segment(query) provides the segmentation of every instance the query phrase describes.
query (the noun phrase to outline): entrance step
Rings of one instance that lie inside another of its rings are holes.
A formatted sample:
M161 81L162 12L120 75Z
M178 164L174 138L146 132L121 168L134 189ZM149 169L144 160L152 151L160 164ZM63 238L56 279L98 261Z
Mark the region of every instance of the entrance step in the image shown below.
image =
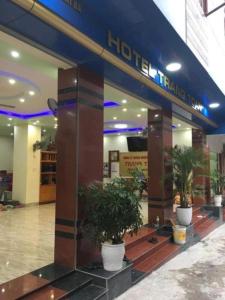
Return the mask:
M156 252L166 244L170 241L170 237L158 236L160 235L155 234L153 237L157 238L157 243L153 244L155 243L148 242L148 240L142 240L137 244L133 245L133 247L132 247L127 250L126 251L126 256L129 260L133 262L134 266L136 265L148 257Z
M145 275L149 274L150 273L158 268L166 262L168 261L180 252L180 246L172 243L170 243L165 245L155 253L136 265L135 268L137 271L145 273Z
M193 214L192 223L194 225L194 229L195 228L206 221L207 220L209 219L210 216L211 218L212 212L199 211L197 212L196 212Z
M211 217L206 220L206 221L195 227L195 232L200 238L201 239L205 237L207 235L212 231L217 228L219 224L217 219L213 217Z
M64 298L60 298L60 299L77 300L107 300L106 289L102 287L92 284L80 290L73 293L68 297Z
M1 295L1 300L5 300L24 299L24 297L53 283L59 279L72 273L72 270L55 264L50 264L32 272L19 277L7 282L0 285L0 290L5 291Z
M135 234L132 236L126 234L124 241L125 239L126 250L127 250L138 244L143 241L148 239L156 233L156 229L152 228L147 225L142 227L141 228L138 232L137 235Z
M22 299L27 300L33 300L54 299L85 299L89 300L96 299L103 299L106 292L106 289L93 284L93 280L92 277L86 275L79 272L74 271L73 273L66 276L57 280L43 288L37 290L28 295L23 297Z
M193 210L192 227L194 230L191 239L187 244L183 245L177 245L171 242L171 236L166 237L158 235L156 231L152 232L150 236L157 237L158 243L154 244L147 242L148 238L141 237L139 241L136 239L135 243L130 245L130 247L126 250L126 254L127 258L133 262L132 281L134 285L139 281L171 259L184 250L188 247L192 245L197 242L208 234L221 224L218 219L214 217L212 211L207 211L203 210L199 207L195 207Z

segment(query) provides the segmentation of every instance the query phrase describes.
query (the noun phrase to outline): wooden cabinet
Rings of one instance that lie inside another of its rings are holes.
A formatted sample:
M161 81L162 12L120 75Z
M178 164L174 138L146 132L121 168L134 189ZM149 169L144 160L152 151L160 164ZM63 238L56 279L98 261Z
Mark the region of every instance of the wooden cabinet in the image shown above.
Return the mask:
M40 180L40 196L39 203L46 203L55 202L56 198L56 163L57 155L55 151L41 151L41 166L40 171L41 169Z

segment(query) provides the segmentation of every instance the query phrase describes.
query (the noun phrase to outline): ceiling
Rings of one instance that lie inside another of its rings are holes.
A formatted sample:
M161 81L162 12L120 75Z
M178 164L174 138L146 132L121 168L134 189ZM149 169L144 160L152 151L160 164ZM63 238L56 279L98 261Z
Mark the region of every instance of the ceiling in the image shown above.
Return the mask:
M17 39L2 32L0 32L0 109L2 109L24 115L46 111L47 107L46 101L49 97L56 98L57 94L57 76L58 68L68 68L69 65ZM11 51L16 51L19 53L19 57L15 58L11 56ZM12 108L1 106L2 105L14 106ZM14 80L13 85L8 81ZM20 102L21 97L25 102ZM32 95L28 94L33 91Z
M17 39L0 31L0 135L4 135L8 136L13 135L13 129L14 125L31 124L42 127L43 132L55 131L57 127L57 119L50 115L29 118L29 114L40 113L45 113L48 109L46 101L49 97L57 99L57 76L58 68L68 68L71 66ZM148 102L124 91L105 83L104 88L104 93L105 105L109 102L113 102L115 106L105 106L104 113L104 127L106 133L117 134L121 132L129 134L136 134L147 126L147 108L154 109L159 108L148 101ZM190 126L185 123L174 118L172 123L182 125L174 127L174 130L181 130ZM28 119L23 119L5 114L5 112L22 115ZM16 58L11 55L11 51L17 51L20 55ZM128 128L121 129L115 128L118 124Z

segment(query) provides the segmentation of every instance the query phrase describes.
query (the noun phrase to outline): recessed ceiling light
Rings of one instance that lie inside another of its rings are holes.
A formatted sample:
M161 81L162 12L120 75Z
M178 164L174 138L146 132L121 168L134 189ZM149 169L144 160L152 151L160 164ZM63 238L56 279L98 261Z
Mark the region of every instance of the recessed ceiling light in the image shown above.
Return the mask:
M34 96L35 94L35 92L31 90L31 91L28 92L30 96Z
M126 124L115 124L114 127L118 129L124 129L128 127L128 125Z
M180 122L178 125L177 123L177 127L181 127L181 126Z
M19 58L20 56L19 52L14 50L13 49L10 53L13 58Z
M147 108L141 108L141 111L145 112L146 110L147 112Z
M155 114L154 117L157 118L159 117L159 114Z
M127 108L125 108L121 109L125 112L127 111Z
M12 136L15 134L11 133L9 134Z
M209 107L215 109L213 108L217 108L221 105L220 104L216 102L214 103L209 104Z
M127 102L126 98L125 100L124 98L122 101L123 104L126 104Z
M36 123L40 123L40 121L38 120L36 120Z
M139 131L138 134L141 134L143 132Z
M113 117L113 120L117 120L117 117Z
M53 119L56 121L59 119L56 117Z
M19 100L21 103L25 102L25 99L24 98L20 98Z
M16 82L16 80L11 78L8 80L11 85L14 85Z
M44 132L46 132L46 129L41 130Z
M12 118L8 118L9 121L12 121Z
M141 114L137 114L137 117L141 117Z
M190 130L192 128L186 128L186 130Z
M12 124L7 124L8 127L12 126L10 125Z
M166 66L166 70L171 72L175 72L181 69L182 65L180 63L176 62L173 62L171 63Z

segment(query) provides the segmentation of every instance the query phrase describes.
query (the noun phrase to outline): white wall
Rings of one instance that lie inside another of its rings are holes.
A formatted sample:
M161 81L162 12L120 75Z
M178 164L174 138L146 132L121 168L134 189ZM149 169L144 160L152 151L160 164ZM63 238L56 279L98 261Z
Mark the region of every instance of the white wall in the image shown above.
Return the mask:
M186 43L200 62L208 72L209 74L216 83L223 93L225 93L224 73L225 65L225 47L224 24L224 8L222 8L213 14L207 17L205 17L202 9L199 3L199 0L186 0L186 8L185 5L185 0L153 0L180 36ZM222 0L208 0L208 10L210 11L222 3Z
M118 150L121 152L128 152L127 141L127 136L123 135L115 136L106 135L108 136L104 136L104 162L108 162L108 151L114 150Z
M0 137L0 170L4 170L11 171L13 170L13 137L1 136Z
M191 129L189 130L181 130L173 131L173 146L177 145L180 146L185 146L192 147L192 131Z
M186 35L185 30L186 32L185 25L185 0L153 0L171 24L181 37L184 41L186 39Z
M108 151L113 150L118 150L121 152L128 152L127 141L127 136L123 135L115 136L111 135L108 135L104 136L104 162L108 162ZM181 130L177 131L173 131L173 146L177 145L192 146L192 130Z
M33 152L33 145L37 140L41 140L41 128L31 125L23 125L19 126L14 126L14 154L13 177L13 200L18 200L22 203L26 204L35 203L39 202L40 178L40 151Z
M173 131L173 146L177 145L180 146L187 146L191 147L192 145L192 131L191 129L189 130L184 130L186 131L181 130L177 131Z
M225 145L225 135L208 135L207 138L207 143L209 147L210 151L219 153L222 152L223 146L224 143Z

